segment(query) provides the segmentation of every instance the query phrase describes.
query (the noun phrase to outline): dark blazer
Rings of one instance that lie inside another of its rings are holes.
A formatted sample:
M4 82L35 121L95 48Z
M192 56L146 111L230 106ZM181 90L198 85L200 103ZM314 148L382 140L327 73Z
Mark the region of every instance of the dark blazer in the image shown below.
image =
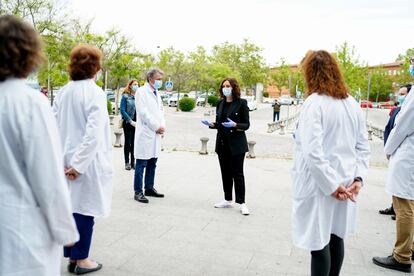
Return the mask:
M400 106L393 110L393 111L390 116L389 120L385 128L384 133L384 145L386 144L388 137L390 133L394 126L396 116L399 112L401 108Z
M222 124L221 120L223 109L225 99L218 102L216 109L216 120L213 127L209 128L217 129L216 146L215 151L219 154L219 143L223 142L229 146L232 155L236 155L241 154L248 152L248 146L246 137L245 132L250 127L249 116L249 110L246 99L235 99L231 105L228 110L228 118L235 122L237 126L233 128L225 128ZM226 122L227 120L223 121Z

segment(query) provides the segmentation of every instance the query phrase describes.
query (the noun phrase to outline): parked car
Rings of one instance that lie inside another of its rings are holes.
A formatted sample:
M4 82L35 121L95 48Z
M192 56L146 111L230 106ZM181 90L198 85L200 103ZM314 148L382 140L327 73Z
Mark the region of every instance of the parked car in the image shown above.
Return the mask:
M282 95L278 100L281 105L293 105L295 100L295 99L291 97L288 95Z
M174 94L169 97L167 101L169 107L176 107L178 104L178 93L176 94ZM182 96L184 95L180 95L180 98L184 97Z
M362 100L360 104L361 108L372 108L373 106L372 102L371 101L363 100Z
M241 98L245 99L247 101L248 107L250 111L257 110L257 104L255 98L252 96L245 96Z
M379 104L379 108L384 109L390 109L394 107L394 102L390 101L388 102L380 102Z
M199 106L205 106L205 99L206 101L205 97L198 97L196 101L196 105Z
M372 102L372 108L380 108L380 103L378 102Z

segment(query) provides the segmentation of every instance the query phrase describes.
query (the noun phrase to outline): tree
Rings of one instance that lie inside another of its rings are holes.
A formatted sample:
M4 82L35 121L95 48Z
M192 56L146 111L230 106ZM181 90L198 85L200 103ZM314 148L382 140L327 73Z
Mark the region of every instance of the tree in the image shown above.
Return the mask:
M290 87L289 86L289 77L292 73L290 66L286 64L285 60L282 58L279 62L276 67L270 74L270 81L269 79L270 84L272 84L276 85L278 89L280 94L279 95L281 96L282 89Z

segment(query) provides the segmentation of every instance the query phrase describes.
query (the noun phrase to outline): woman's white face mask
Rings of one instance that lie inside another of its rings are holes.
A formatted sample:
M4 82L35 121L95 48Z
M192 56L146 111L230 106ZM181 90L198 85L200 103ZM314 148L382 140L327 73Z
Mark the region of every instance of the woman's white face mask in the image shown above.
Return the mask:
M222 88L223 95L227 97L231 96L232 94L232 88L230 87L226 87Z

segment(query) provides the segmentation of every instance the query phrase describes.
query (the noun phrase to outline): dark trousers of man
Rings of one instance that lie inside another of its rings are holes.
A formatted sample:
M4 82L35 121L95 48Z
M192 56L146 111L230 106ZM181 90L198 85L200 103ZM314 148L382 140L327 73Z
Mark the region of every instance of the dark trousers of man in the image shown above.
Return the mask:
M73 214L79 234L80 238L78 242L77 241L73 247L64 247L64 257L69 258L72 260L80 260L87 259L89 255L90 246L91 246L92 237L94 222L94 217L82 215L77 213Z
M124 152L125 164L128 164L131 159L131 166L134 167L134 146L135 128L131 124L127 123L124 120L123 129L125 141L124 144Z
M273 114L273 123L275 120L277 116L277 121L279 121L280 111L274 111Z
M235 202L241 204L245 203L245 181L244 177L243 168L244 163L245 153L236 155L232 155L228 147L224 146L218 153L218 155L221 171L225 200L232 201L232 197L233 183L234 181L235 193L236 198Z
M329 244L325 246L322 250L315 251L311 251L312 258L311 261L311 276L339 276L344 257L344 243L342 239L335 235L331 233L331 238Z
M154 185L155 173L156 168L157 158L152 158L148 160L138 159L136 159L135 170L134 185L134 189L135 193L142 193L143 191L143 181L144 169L145 171L145 190L153 189Z

